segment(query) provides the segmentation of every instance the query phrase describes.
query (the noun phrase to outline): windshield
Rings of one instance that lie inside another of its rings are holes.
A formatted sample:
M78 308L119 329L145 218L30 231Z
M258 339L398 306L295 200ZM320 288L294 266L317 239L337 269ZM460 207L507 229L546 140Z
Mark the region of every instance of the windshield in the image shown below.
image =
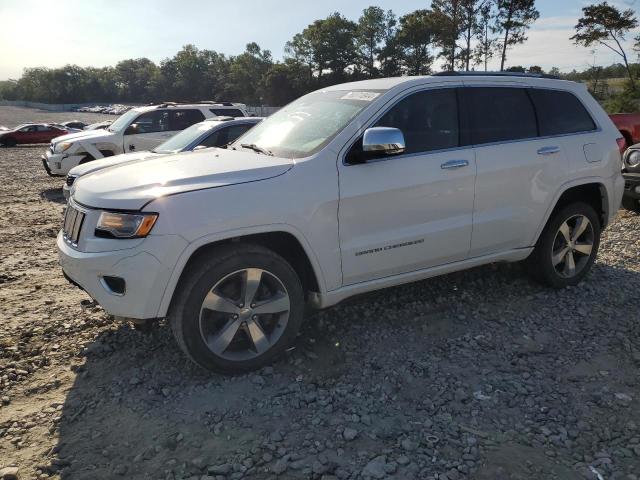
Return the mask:
M118 118L111 124L107 130L113 132L118 132L128 127L132 120L138 116L141 113L132 109Z
M182 151L201 136L217 125L217 122L210 122L201 122L193 125L180 132L161 144L152 151L155 153L164 153L162 154L176 153Z
M382 91L321 91L306 95L288 105L255 126L233 144L233 148L239 149L242 145L253 146L282 157L299 158L310 155L320 150L346 126L354 117L380 95Z

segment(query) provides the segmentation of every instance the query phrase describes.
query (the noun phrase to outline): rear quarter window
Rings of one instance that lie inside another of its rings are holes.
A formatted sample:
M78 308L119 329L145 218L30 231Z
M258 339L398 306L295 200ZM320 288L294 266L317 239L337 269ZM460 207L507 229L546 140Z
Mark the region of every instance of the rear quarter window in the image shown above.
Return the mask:
M592 131L596 129L596 125L589 113L581 102L573 93L564 91L555 90L539 89L535 88L530 90L530 94L535 106L538 118L540 134L542 136L549 136Z
M202 121L205 119L204 114L200 110L192 109L185 109L181 110L175 110L171 111L170 123L171 125L171 130L183 130L189 127L194 124Z

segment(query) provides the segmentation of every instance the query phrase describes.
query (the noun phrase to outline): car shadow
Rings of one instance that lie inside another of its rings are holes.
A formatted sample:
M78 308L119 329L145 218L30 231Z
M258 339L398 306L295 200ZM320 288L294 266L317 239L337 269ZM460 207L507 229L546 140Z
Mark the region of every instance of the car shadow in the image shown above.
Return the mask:
M284 455L293 463L297 451L315 457L327 447L324 463L317 463L318 472L331 463L333 469L363 464L362 449L374 455L399 456L397 440L414 435L406 423L429 425L427 440L450 435L441 441L442 451L427 450L449 462L458 458L456 447L467 438L456 425L473 425L473 442L496 442L507 431L514 432L521 418L538 416L537 405L516 402L509 396L484 390L476 397L465 398L456 385L476 385L479 391L489 384L510 388L504 379L517 378L519 367L538 375L560 362L532 364L535 358L554 359L572 349L587 349L590 355L610 350L618 332L632 329L628 313L633 295L621 296L621 286L632 293L640 288L640 272L598 264L582 286L561 291L551 291L529 281L521 264L486 266L364 295L318 313L305 324L295 349L273 365L252 375L226 376L205 372L188 361L173 341L169 327L162 321L143 334L127 323L104 321L99 334L81 350L71 366L76 378L64 401L57 425L58 441L44 470L63 479L126 478L184 478L239 473L256 478L271 478L275 461ZM584 308L592 308L593 315L585 314L584 321L568 324L563 311L536 321L530 319L551 303L570 298L575 293L585 299ZM563 388L563 401L574 402L583 419L611 416L593 402L581 402L583 385L579 381L556 388ZM352 443L345 443L335 427L365 414L375 420L355 425L363 433ZM404 383L397 385L389 378L388 362L394 362ZM285 478L317 478L305 470L288 469ZM597 444L596 429L582 432L584 445ZM578 347L562 344L560 332L569 329ZM609 299L607 310L619 305L619 311L597 310L598 299ZM463 345L455 355L448 354L452 345ZM598 329L602 315L606 317L607 329ZM105 317L97 306L89 316ZM544 346L522 343L530 337ZM331 450L339 447L343 453L334 458ZM536 395L543 395L545 385L537 386ZM394 478L406 478L401 467ZM282 440L278 431L288 432Z
M58 187L59 188L50 188L45 190L40 193L40 197L44 200L60 204L66 204L66 200L65 200L62 188Z

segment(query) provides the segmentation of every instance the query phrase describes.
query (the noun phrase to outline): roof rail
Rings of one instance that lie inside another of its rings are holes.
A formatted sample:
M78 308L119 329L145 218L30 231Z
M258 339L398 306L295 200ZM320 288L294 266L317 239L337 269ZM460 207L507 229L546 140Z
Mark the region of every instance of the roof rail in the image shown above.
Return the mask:
M205 104L210 105L233 106L244 106L244 104L225 101L211 100L203 100L199 101L170 101L152 102L145 105L147 106L166 107L170 106L183 105L192 105Z
M543 78L560 80L561 78L556 75L532 73L512 72L505 71L501 72L493 72L471 71L444 71L433 74L432 76L488 76L511 77Z

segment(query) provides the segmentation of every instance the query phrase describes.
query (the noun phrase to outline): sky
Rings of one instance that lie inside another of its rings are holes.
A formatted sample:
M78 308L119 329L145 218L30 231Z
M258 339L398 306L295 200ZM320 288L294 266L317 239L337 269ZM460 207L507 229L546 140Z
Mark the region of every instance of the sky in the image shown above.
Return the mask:
M121 59L146 57L156 62L172 56L184 45L189 43L229 55L241 54L248 42L256 41L262 48L271 50L276 60L283 57L285 43L316 19L323 18L336 11L353 20L357 19L363 9L370 5L391 9L399 16L420 8L428 8L431 0L138 0L0 0L0 80L19 77L25 67L58 67L68 64L99 67L116 64ZM593 49L575 46L570 40L583 6L591 2L584 0L536 0L540 18L528 32L528 42L512 49L508 54L507 65L540 66L547 70L554 66L566 71L585 69L594 64L607 66L621 59L604 47ZM640 0L609 0L611 4L640 10ZM634 61L638 59L631 50L633 33L625 44ZM494 60L489 69L498 69L498 61Z

